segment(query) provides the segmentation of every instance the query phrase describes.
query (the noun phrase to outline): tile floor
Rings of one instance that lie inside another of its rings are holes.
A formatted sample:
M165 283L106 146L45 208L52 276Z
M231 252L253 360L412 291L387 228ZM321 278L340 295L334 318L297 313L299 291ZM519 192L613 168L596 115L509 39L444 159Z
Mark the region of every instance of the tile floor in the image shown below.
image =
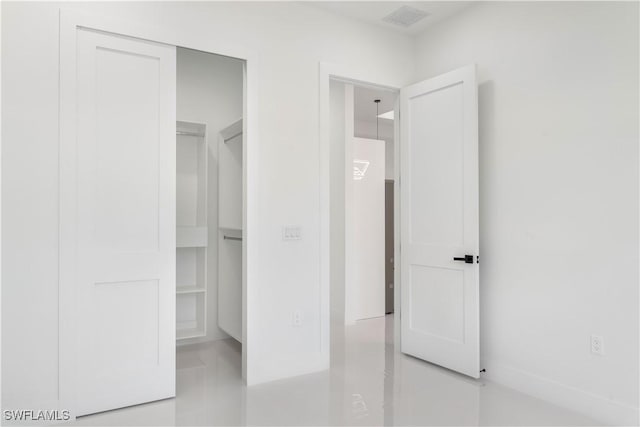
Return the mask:
M246 388L241 379L241 346L232 339L219 341L208 344L179 347L177 358L177 398L79 418L76 425L138 425L153 426L176 425L271 425L275 426L304 425L454 425L458 426L491 425L509 426L576 425L598 425L592 419L487 381L470 379L397 352L393 345L393 320L393 315L362 321L345 328L334 327L332 335L332 362L330 371Z

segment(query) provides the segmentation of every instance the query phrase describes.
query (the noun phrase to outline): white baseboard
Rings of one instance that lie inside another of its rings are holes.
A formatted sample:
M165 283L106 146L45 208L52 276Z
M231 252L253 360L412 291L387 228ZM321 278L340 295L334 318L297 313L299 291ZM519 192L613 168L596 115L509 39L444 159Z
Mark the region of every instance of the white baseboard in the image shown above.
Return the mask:
M586 415L594 419L610 425L631 426L637 426L640 418L640 408L624 403L608 399L602 396L584 391L535 374L497 363L482 363L486 371L483 378L519 391L549 402Z

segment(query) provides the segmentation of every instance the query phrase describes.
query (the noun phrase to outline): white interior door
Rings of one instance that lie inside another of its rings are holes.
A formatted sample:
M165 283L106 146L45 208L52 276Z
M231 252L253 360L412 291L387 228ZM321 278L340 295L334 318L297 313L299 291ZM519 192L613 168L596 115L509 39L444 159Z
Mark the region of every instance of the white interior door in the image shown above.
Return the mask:
M175 124L176 58L175 47L131 38L79 29L77 34L76 99L76 188L75 213L77 227L75 277L76 312L76 384L77 416L175 396L175 227L176 221L175 186Z
M475 378L479 378L479 252L477 86L474 66L468 66L410 86L401 90L401 279L401 347L403 352Z

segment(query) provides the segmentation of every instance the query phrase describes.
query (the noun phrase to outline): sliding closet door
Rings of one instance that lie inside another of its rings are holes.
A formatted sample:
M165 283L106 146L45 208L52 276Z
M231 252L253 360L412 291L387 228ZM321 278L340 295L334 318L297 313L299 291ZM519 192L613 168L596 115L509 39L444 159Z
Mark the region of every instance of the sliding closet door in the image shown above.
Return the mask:
M77 415L83 415L175 396L175 124L176 58L175 47L110 34L78 29L76 59L76 163L75 191L76 245L75 263L76 331L76 385Z

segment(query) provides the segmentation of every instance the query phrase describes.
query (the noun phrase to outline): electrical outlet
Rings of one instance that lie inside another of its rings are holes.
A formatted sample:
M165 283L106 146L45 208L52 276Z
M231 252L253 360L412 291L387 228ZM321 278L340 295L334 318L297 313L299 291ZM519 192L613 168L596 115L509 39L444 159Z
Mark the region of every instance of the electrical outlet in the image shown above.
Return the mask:
M300 311L297 310L293 312L292 319L292 324L294 327L298 327L302 326L302 315Z
M282 235L283 241L298 240L302 239L301 231L301 227L299 226L283 226L282 229Z
M591 335L591 353L603 356L605 354L604 349L604 344L603 337L598 335Z

